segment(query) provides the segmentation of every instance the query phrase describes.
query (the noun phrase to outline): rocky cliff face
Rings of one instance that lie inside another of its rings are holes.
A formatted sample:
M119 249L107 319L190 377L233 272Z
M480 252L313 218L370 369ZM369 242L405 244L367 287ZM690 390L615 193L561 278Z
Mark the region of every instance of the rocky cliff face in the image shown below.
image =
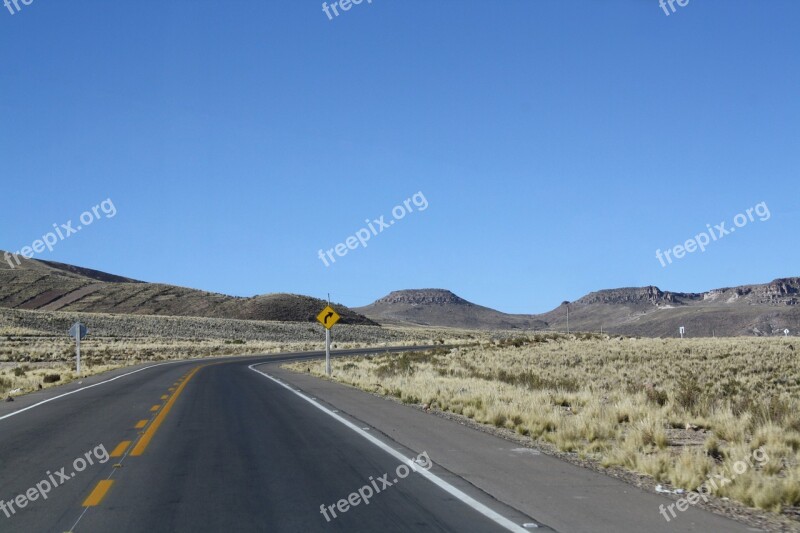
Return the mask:
M656 305L671 304L679 304L685 299L694 299L699 295L665 292L654 286L648 286L639 288L625 288L605 290L593 292L577 300L576 303L583 304L633 304L640 303Z
M738 287L718 289L705 293L706 299L719 300L728 303L738 302L744 304L762 304L778 306L791 306L800 304L800 277L778 279L766 284L742 286Z
M405 290L395 291L376 301L375 304L395 304L418 305L470 305L470 302L459 297L450 291L441 289L422 289L418 290Z
M647 304L656 306L665 305L688 305L699 302L734 304L800 305L800 277L778 279L766 284L716 289L701 293L678 293L663 291L654 286L635 288L625 288L597 291L589 294L576 301L577 304Z
M783 303L787 305L797 305L800 294L800 278L785 278L783 279L778 279L764 286L760 295L764 300L777 303Z

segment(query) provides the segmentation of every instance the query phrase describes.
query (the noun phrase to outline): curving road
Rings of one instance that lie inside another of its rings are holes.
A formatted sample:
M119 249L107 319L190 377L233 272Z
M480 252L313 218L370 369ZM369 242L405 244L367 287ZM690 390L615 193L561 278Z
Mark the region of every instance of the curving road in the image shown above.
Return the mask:
M124 369L0 404L0 532L122 532L469 531L655 532L758 531L694 507L667 522L658 509L675 501L643 491L613 478L563 462L499 438L345 386L280 369L279 362L324 356L323 352L302 353L174 362ZM424 347L339 350L333 356L420 349Z
M361 427L351 428L330 409L320 408L250 366L256 363L321 355L317 353L179 362L119 372L112 382L108 375L60 390L27 396L0 409L0 531L112 532L245 531L502 531L519 526L451 485L436 473L437 468L412 470L400 466L420 453L386 441L391 450L381 449ZM500 510L521 522L524 517L495 503ZM71 391L76 391L34 407L37 402ZM372 350L348 350L334 355L376 352ZM492 504L491 499L474 490L476 496Z

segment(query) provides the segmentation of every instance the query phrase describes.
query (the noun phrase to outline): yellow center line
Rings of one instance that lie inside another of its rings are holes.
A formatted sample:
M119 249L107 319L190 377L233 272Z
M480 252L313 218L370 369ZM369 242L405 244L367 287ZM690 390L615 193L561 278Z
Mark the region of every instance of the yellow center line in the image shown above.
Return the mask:
M155 405L153 405L150 410L152 412L158 411L161 407L161 405L159 404Z
M134 447L130 455L140 456L146 449L156 432L190 379L202 368L209 365L203 365L194 368L186 377L174 385L178 388L150 424L151 420L141 420L136 424L135 429L145 428L150 423L147 430L140 432L141 437ZM110 479L113 475L113 471L108 479L100 481L81 505L86 508L98 506L103 500L115 481ZM111 452L110 457L123 457L133 441L123 441ZM150 411L156 411L160 409L161 405L154 405ZM166 399L167 395L163 395L162 400ZM170 391L176 390L171 388Z
M130 455L135 456L141 456L147 448L153 437L158 430L171 409L189 381L204 365L195 368L191 371L186 379L177 389L158 414L134 447Z
M111 452L110 457L114 458L122 456L128 448L131 445L132 441L123 441Z
M98 484L92 492L86 499L83 503L83 507L93 507L99 505L113 484L113 480L102 480Z
M168 399L168 395L163 395L159 398L162 400L166 400Z

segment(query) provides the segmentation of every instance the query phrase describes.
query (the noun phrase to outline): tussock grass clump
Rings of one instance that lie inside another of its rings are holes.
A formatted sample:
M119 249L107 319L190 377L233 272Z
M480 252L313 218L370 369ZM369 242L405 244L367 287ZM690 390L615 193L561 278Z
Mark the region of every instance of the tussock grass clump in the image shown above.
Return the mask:
M425 354L382 355L334 361L334 378L367 390L400 397L406 403L423 402L497 428L505 428L607 466L621 467L688 491L698 488L773 512L800 504L800 363L787 339L765 338L675 339L637 339L586 334L569 335L537 334L478 340L476 344ZM761 448L769 460L748 463L746 472L725 485L708 487L707 479L727 472ZM313 363L310 370L323 376L323 364ZM305 372L309 363L285 365Z

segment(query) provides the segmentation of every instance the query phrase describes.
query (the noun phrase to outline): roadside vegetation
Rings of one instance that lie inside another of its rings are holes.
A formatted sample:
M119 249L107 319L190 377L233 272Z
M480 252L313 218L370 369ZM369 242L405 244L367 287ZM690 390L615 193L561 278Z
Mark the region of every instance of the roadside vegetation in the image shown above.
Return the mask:
M0 400L34 391L61 385L78 379L74 365L70 366L65 363L41 363L13 365L0 363ZM83 368L82 377L86 377L118 368L123 365L113 364L94 364Z
M148 338L88 338L81 342L81 357L83 377L101 373L121 367L151 362L204 357L276 353L286 351L302 351L319 349L319 345L307 342L299 343L290 343L212 339L192 340ZM75 342L67 337L17 336L6 335L0 338L0 394L4 400L8 395L15 396L43 388L62 385L77 379L75 363Z
M333 371L336 380L403 401L464 416L477 422L511 431L560 452L570 453L604 467L619 467L651 477L657 483L686 490L698 490L712 475L730 473L736 462L750 458L761 446L769 461L755 462L728 484L704 487L714 495L773 512L796 510L800 503L800 359L792 338L645 339L613 337L590 334L571 335L543 334L518 337L423 353L369 356L334 360ZM295 371L324 375L322 363L286 364Z
M317 323L275 322L207 318L65 313L0 309L0 400L48 387L61 385L75 379L75 342L65 333L74 322L80 321L89 326L90 334L81 344L83 374L87 376L130 365L178 359L320 350L324 349L324 329ZM479 338L488 338L488 334L442 329L388 328L358 325L337 325L333 333L333 347L340 349L373 346L459 344L474 342Z

